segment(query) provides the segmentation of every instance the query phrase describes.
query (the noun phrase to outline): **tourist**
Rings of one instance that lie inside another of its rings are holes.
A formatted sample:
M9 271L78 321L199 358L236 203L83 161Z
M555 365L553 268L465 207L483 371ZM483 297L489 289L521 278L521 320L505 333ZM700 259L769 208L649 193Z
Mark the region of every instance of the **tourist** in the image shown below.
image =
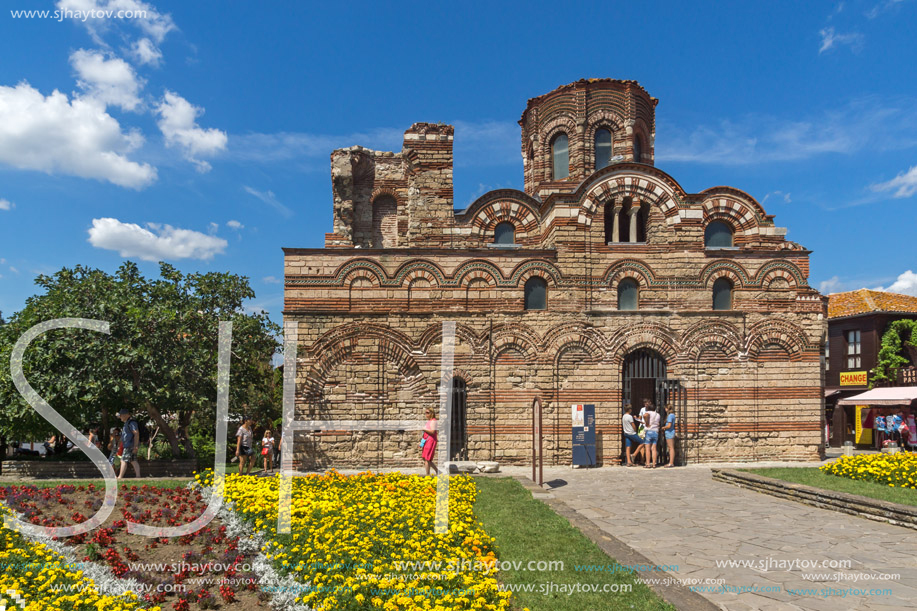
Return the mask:
M253 461L253 450L252 446L253 440L253 431L254 421L251 417L245 416L243 422L236 433L237 441L237 448L235 454L239 459L239 475L243 475L243 469L247 464L247 469L246 474L250 474Z
M875 442L875 448L880 451L884 445L887 433L886 424L886 420L881 411L879 411L874 420L874 428L876 437Z
M126 474L128 462L132 465L136 478L141 478L139 463L135 454L139 449L140 438L138 422L131 417L131 410L127 408L122 408L119 412L119 416L124 424L121 434L121 441L122 447L120 473L117 479L123 479Z
M262 442L263 470L266 472L272 472L273 470L274 443L275 441L271 434L271 430L266 430L263 437Z
M112 427L110 430L110 439L108 447L109 451L109 463L114 466L116 456L120 456L119 450L121 429L117 427Z
M634 460L643 454L645 463L645 452L642 439L638 436L634 418L631 413L633 408L628 404L624 407L624 415L622 419L623 432L625 437L626 457L626 467L632 467L636 466ZM632 446L636 448L632 457L631 450Z
M427 408L425 412L427 419L420 444L422 451L422 457L425 462L425 474L429 477L431 468L434 470L436 475L439 475L439 470L434 462L435 458L435 451L437 443L437 424L436 413L433 408Z
M646 411L643 417L646 430L644 445L649 446L646 452L646 463L645 468L655 468L657 460L657 452L658 434L660 422L660 415L656 411L654 406L646 400Z
M95 445L100 451L102 448L102 444L101 440L99 436L99 431L98 427L93 427L88 430L88 440L90 445Z
M667 446L668 462L664 468L673 468L675 459L675 429L676 415L669 404L666 408L667 415L665 425L663 429Z

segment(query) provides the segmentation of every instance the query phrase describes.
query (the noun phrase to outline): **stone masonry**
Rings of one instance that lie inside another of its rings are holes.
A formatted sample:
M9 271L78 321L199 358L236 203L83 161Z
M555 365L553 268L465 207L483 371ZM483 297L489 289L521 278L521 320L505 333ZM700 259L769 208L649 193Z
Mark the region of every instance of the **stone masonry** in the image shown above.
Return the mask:
M823 370L826 302L808 283L810 252L790 241L753 197L729 186L688 194L674 179L654 166L655 100L635 81L599 79L575 82L529 101L521 120L525 190L489 191L464 210L454 210L452 190L453 126L417 122L406 131L401 152L380 152L354 146L331 154L334 220L324 248L285 248L285 320L299 322L296 407L298 420L423 419L423 408L437 405L442 320L456 321L455 374L467 387L467 458L525 465L532 458L531 404L536 395L544 402L545 458L551 464L571 463L570 404L595 403L599 463L618 464L622 451L621 418L624 395L624 362L639 349L665 362L667 378L679 381L686 397L679 447L688 462L735 460L815 460L822 454ZM297 433L293 444L297 468L404 466L419 463L418 432L351 432ZM555 181L551 175L552 141L561 131L569 138L569 177ZM547 309L525 310L524 287L535 276L547 284ZM733 233L733 247L705 247L705 228L714 221L724 222ZM611 164L595 170L595 141L598 129L609 129L613 139ZM638 310L618 310L618 286L626 278L638 284ZM721 277L733 283L731 309L713 310L712 285ZM501 221L513 224L513 244L494 245L494 230Z

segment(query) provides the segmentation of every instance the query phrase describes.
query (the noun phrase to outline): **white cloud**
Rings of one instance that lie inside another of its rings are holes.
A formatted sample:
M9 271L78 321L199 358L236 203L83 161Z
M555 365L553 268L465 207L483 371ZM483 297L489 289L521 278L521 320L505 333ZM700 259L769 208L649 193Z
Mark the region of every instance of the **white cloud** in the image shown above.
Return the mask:
M852 51L856 53L861 50L864 42L864 38L862 34L853 32L843 34L837 33L833 27L829 26L820 30L821 42L819 50L819 54L824 53L840 45L847 45L851 47Z
M270 284L277 284L281 282L281 280L274 276L267 276L262 279L263 283Z
M89 230L89 241L94 247L117 251L123 257L136 257L147 261L170 260L189 258L207 260L218 254L222 254L227 246L227 240L195 231L151 223L147 223L145 228L135 224L122 222L113 218L100 218L92 220L92 226Z
M791 195L789 192L785 193L779 190L777 190L766 194L761 201L762 204L766 202L772 195L776 198L781 198L786 203L791 203Z
M871 185L871 189L877 192L895 190L893 198L904 198L913 196L917 191L917 166L912 166L907 172L903 172L894 178L886 182Z
M137 189L147 186L157 179L156 169L149 164L132 161L124 156L142 145L143 139L137 130L122 131L120 124L106 112L105 107L97 100L78 98L69 101L68 96L56 90L46 97L27 83L23 82L15 87L0 86L0 162L17 168L64 174L107 181L117 185Z
M79 49L70 56L70 61L78 76L78 86L85 91L87 96L107 105L116 105L125 110L135 110L141 103L139 94L144 82L139 79L131 66L123 60L115 57L107 58L102 52Z
M219 224L214 222L210 222L208 225L208 232L212 235L216 234L219 228Z
M868 19L874 19L879 16L879 15L904 2L904 0L887 0L884 2L880 2L868 11L865 14Z
M917 274L911 270L907 270L898 276L895 282L889 286L884 288L878 286L875 290L904 294L913 296L917 296Z
M868 151L900 150L917 145L917 98L865 96L815 116L791 119L765 115L749 114L734 121L722 120L718 124L693 126L689 131L667 125L657 131L656 162L685 162L730 165L744 165L773 162L799 161L826 154L850 155Z
M240 230L244 228L244 225L238 221L234 220L230 220L225 224L230 228L236 230Z
M211 170L210 164L197 158L201 156L211 156L226 149L227 141L226 133L215 128L207 129L199 128L195 119L204 112L202 108L194 106L180 96L167 90L156 112L161 116L157 123L165 138L166 146L181 148L185 158L197 166L199 171L204 172Z
M16 205L4 198L0 198L0 210L5 211L10 211ZM0 259L0 263L4 262Z
M15 267L11 265L10 264L9 269L10 271L16 274L19 274L19 270Z
M243 189L248 193L273 208L287 218L293 216L293 211L278 201L274 193L269 190L265 192L260 191L248 186L244 186Z
M159 65L163 57L162 53L156 45L148 38L142 38L133 43L130 50L131 54L139 64L150 65L155 67Z
M833 277L819 284L819 292L825 295L842 291L843 283L838 276L833 276Z
M115 26L132 26L138 28L158 44L162 42L169 32L177 29L170 15L161 13L153 6L139 0L58 0L57 8L63 11L69 11L73 18L86 26L97 42L101 42L101 34ZM119 13L124 18L118 18Z

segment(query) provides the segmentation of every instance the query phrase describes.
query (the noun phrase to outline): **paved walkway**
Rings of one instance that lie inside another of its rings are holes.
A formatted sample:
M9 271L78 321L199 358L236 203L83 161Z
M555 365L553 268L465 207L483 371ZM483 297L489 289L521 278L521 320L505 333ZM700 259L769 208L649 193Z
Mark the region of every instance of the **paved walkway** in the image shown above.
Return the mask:
M695 590L727 611L812 609L817 610L858 609L882 611L917 607L917 537L913 530L795 503L712 480L709 465L670 469L617 468L585 469L545 467L544 479L552 494L600 528L660 565L678 565L672 574L688 585L699 580L719 580L720 585L703 585L708 591ZM507 475L531 476L530 468L503 468ZM813 569L797 566L807 562L819 563ZM896 579L875 579L882 575L899 574ZM870 589L885 590L882 594L866 594Z

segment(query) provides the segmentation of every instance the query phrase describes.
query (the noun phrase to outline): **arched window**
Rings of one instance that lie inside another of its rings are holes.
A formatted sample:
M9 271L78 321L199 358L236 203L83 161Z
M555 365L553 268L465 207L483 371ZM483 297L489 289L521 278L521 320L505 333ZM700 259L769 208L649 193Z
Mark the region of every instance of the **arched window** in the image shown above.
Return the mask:
M598 170L609 165L612 153L612 135L609 129L601 128L596 131L594 140L595 158L595 169Z
M532 277L527 280L524 286L524 304L525 310L545 310L547 298L547 285L544 279L537 277Z
M634 311L638 310L638 299L639 289L638 284L633 278L625 278L618 284L617 303L618 310L625 311Z
M733 299L732 295L733 289L733 285L732 281L724 277L716 280L713 285L713 310L731 310L733 307Z
M564 179L569 176L569 149L568 136L564 133L560 133L554 137L551 143L552 165L553 174L552 179L557 180Z
M704 239L706 248L721 248L733 246L733 232L730 225L722 221L711 221L707 226L705 230Z
M514 234L515 228L513 224L509 222L501 222L496 225L494 232L494 244L514 244L515 235Z
M634 157L634 162L642 163L642 144L639 136L635 135L633 143Z

